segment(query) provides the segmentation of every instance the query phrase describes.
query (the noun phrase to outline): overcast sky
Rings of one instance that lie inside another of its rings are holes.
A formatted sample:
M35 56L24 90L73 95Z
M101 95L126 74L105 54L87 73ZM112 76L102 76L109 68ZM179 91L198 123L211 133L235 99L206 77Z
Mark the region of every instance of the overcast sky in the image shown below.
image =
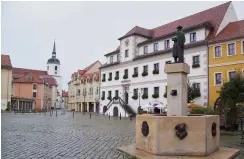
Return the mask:
M136 25L147 28L153 28L175 20L215 6L225 2L195 2L190 2L2 2L1 11L2 24L1 25L1 53L10 55L13 67L36 69L46 70L46 62L51 56L54 38L56 43L57 58L61 61L61 74L63 77L63 88L67 89L67 83L70 79L71 74L78 69L81 69L98 60L104 63L105 59L104 54L113 51L119 44L118 38L122 36ZM244 2L233 2L235 9L239 20L244 19Z

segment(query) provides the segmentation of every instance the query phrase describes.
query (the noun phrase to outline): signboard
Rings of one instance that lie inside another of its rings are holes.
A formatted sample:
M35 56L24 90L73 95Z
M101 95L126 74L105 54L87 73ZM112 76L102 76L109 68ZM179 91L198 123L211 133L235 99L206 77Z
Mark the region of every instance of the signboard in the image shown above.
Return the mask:
M132 81L130 80L124 80L120 82L123 84L130 83Z

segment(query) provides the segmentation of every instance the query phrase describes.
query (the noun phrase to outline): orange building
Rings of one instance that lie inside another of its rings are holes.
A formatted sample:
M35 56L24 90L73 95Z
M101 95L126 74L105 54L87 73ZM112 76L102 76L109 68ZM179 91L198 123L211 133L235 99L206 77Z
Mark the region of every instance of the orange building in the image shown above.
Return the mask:
M51 76L47 74L47 71L33 70L29 69L17 68L13 68L13 96L12 98L13 104L17 110L22 110L45 109L50 109L52 106L52 89L53 87L57 87L57 83L55 79Z

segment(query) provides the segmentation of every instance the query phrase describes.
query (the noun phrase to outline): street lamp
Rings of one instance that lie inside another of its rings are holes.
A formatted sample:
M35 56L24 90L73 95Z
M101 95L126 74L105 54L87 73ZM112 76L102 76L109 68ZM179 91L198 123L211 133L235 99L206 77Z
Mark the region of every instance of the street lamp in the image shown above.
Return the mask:
M83 92L84 99L84 103L83 112L85 112L86 108L85 110L86 103L85 102L85 98L87 94L85 90Z

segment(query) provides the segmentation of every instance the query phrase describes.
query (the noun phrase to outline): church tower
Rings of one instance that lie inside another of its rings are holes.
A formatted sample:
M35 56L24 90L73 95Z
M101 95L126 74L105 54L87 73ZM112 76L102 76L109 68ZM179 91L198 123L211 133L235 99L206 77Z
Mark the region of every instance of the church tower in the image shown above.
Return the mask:
M57 97L56 109L57 108L62 108L61 98L62 90L62 78L60 68L60 62L58 58L56 56L56 47L55 40L53 46L52 56L49 60L48 58L47 65L47 70L48 74L52 76L52 77L56 79L58 85L57 88L57 92L53 92L53 93L57 93L56 97Z

